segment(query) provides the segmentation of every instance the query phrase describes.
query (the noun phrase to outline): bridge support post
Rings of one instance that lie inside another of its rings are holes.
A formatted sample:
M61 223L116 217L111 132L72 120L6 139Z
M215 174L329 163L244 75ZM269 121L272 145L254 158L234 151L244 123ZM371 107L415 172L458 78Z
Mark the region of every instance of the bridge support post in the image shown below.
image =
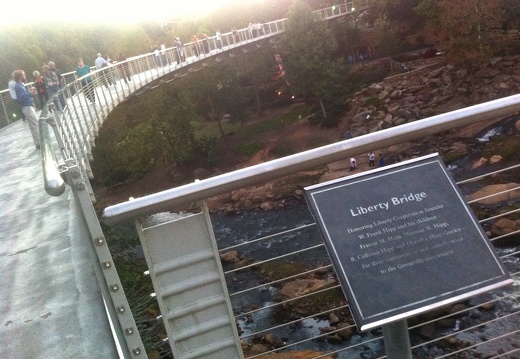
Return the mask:
M67 160L66 182L71 186L75 199L81 210L91 236L92 250L92 257L98 260L93 265L104 301L108 316L115 338L119 344L120 354L125 359L146 359L147 355L144 346L118 275L109 249L90 197L86 183L78 166L74 164L72 160Z

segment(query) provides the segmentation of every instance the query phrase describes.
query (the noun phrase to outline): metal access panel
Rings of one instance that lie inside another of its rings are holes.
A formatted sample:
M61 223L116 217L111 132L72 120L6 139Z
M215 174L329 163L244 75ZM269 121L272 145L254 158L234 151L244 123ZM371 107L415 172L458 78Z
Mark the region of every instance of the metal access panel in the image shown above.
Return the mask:
M209 216L204 213L199 213L146 228L137 225L144 251L174 357L178 359L200 358L205 359L241 359L243 356L221 264Z

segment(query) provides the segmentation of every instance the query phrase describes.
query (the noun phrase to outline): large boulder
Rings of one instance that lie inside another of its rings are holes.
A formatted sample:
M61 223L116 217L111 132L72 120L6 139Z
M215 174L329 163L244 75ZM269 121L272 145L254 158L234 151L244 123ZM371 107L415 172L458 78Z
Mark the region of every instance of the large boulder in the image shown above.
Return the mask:
M468 200L482 199L477 201L478 203L485 204L494 204L510 200L515 200L520 198L520 191L511 191L503 193L499 193L502 192L507 191L519 186L519 184L515 183L508 183L506 184L500 184L490 185L483 188L473 193L468 196ZM488 198L484 198L493 194L498 194Z
M324 289L328 288L337 284L337 281L332 279L301 279L299 280L291 281L284 284L280 291L281 299L282 301L286 301L295 298Z

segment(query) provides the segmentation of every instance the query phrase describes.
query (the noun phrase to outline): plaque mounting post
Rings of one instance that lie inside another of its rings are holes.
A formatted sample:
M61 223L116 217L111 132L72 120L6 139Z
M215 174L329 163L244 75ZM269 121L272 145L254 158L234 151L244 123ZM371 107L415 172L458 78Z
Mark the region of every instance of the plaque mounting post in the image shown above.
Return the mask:
M412 359L411 346L409 336L408 328L406 318L398 321L384 325L382 328L385 348L387 359Z

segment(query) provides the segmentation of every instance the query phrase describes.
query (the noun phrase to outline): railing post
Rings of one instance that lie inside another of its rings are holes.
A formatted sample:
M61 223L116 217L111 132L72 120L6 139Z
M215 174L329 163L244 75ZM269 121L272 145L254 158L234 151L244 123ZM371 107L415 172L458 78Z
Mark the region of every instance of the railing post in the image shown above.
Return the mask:
M119 343L124 359L140 359L148 358L126 296L123 289L104 235L99 222L89 194L86 190L86 185L81 175L80 168L69 160L67 162L67 182L71 187L75 198L80 208L89 231L91 238L92 250L93 258L97 259L93 266L95 270L96 274L103 297L106 303L106 307L113 329L115 335Z
M4 111L5 116L7 125L9 125L11 122L9 118L8 112L3 99L1 95L0 97L0 101L2 105L2 107Z

